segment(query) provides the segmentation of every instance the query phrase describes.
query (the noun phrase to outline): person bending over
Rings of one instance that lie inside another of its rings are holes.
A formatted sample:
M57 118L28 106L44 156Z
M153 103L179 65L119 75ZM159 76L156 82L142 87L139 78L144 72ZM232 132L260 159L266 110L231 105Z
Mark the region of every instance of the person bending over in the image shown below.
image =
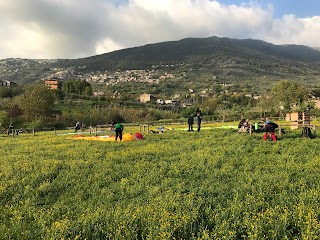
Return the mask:
M117 141L118 137L121 142L122 140L122 133L124 128L122 124L121 123L117 123L116 125L115 123L115 128L116 136L115 141Z
M275 132L275 128L274 128L272 123L267 117L266 120L264 128L264 132L263 141L266 141L268 137L269 133L271 137L274 142L278 141L277 140L277 139L274 132Z

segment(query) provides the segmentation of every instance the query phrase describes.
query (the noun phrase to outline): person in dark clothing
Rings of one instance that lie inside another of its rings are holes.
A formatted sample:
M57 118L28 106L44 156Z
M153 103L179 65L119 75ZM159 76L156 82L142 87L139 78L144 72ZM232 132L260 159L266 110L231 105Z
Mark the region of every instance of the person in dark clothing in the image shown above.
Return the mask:
M79 122L77 122L75 126L75 133L79 130L81 129L81 123Z
M113 120L111 120L110 126L111 124L110 131L114 131L115 129L115 121Z
M7 131L7 135L8 135L15 130L12 129L14 129L13 124L12 122L11 122L8 127Z
M200 132L201 127L202 117L200 113L198 113L196 117L197 128L197 132Z
M246 120L247 119L241 119L238 125L238 129L242 129L241 128Z
M193 131L194 117L192 114L188 117L188 131Z
M115 140L116 142L119 136L119 140L122 141L122 133L124 128L122 124L118 123L116 125L115 123L115 128L116 136Z
M266 141L268 137L269 133L271 137L274 143L275 141L276 143L277 139L274 132L275 132L274 124L267 118L266 119L266 120L264 128L264 132L263 141Z

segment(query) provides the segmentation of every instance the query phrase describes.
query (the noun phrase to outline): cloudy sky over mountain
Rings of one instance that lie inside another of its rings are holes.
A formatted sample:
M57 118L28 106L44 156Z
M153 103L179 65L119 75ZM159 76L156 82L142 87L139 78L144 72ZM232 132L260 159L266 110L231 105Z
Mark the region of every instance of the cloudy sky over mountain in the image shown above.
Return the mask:
M320 47L320 0L258 0L254 1L228 0L0 0L0 59L7 58L74 58L85 57L130 47L165 41L178 40L189 37L206 37L213 36L236 38L242 39L247 38L260 39L276 44L299 44Z

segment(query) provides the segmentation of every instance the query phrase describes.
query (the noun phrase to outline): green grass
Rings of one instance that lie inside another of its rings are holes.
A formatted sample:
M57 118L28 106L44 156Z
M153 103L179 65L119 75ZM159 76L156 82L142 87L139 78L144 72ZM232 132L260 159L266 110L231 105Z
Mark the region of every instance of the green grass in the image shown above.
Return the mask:
M320 234L320 184L319 180L320 158L318 151L320 139L302 139L299 131L286 133L277 143L262 141L262 134L255 134L251 137L229 129L211 129L199 132L169 131L162 134L147 134L145 140L119 143L75 140L67 139L73 136L56 136L51 132L36 133L36 136L22 134L15 138L9 137L1 137L2 149L0 160L0 239L173 239L316 239ZM126 130L133 132L138 130L132 127Z

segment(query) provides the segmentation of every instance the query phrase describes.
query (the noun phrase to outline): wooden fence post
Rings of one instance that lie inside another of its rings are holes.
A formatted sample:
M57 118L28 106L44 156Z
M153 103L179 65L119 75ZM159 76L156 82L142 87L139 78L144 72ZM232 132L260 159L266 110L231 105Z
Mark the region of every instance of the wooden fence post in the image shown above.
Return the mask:
M146 130L148 134L150 131L150 127L149 123L146 125L139 125L139 131L142 132L146 132Z
M280 138L281 136L282 131L280 130L282 130L282 126L280 124L279 126L279 130L278 133Z

